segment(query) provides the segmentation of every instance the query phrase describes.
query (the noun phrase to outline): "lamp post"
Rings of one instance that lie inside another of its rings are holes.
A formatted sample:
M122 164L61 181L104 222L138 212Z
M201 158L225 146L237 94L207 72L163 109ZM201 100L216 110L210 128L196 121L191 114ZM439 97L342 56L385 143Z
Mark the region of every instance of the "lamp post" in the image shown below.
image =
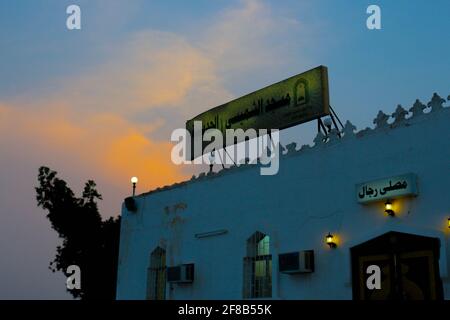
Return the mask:
M138 178L136 177L132 177L131 180L133 190L132 194L133 198L135 196L135 192L137 181L138 183Z

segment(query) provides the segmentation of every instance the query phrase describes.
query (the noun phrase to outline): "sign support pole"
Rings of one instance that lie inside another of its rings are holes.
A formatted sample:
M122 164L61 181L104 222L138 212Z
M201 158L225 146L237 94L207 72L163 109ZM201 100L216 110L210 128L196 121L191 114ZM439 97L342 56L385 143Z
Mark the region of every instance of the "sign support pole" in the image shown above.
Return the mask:
M232 161L235 166L236 166L236 163L233 159L228 153L226 149L226 146L224 146L224 151ZM225 168L224 165L225 164L222 164L223 168ZM225 154L224 157L225 159Z
M331 111L329 115L336 130L337 130L339 138L341 138L341 130L345 128L334 110L330 105L329 107L330 111ZM323 129L323 132L327 137L329 132L328 132L321 118L318 118L318 132L321 132ZM338 122L341 128L342 129L339 128L338 124Z

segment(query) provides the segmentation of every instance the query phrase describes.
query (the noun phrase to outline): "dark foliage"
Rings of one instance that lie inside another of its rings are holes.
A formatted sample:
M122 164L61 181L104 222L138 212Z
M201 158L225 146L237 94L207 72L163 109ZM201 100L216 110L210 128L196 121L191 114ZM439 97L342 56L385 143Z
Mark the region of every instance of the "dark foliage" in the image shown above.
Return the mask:
M48 212L47 217L50 221L52 227L62 239L62 245L57 247L56 257L50 264L50 268L53 272L58 271L66 272L68 265L78 265L81 270L81 290L68 290L75 298L88 299L115 299L116 279L117 272L120 222L120 216L115 219L102 220L97 207L97 200L103 199L96 189L95 181L89 180L85 185L81 198L77 198L64 180L58 178L57 173L46 167L40 167L38 177L39 185L36 189L38 205Z

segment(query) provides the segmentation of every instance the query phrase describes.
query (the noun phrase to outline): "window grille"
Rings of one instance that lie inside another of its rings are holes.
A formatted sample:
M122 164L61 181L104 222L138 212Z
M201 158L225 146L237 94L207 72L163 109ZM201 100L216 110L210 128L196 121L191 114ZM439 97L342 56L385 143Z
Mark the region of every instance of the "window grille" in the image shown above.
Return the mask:
M158 246L150 255L150 264L147 270L147 300L165 300L166 276L166 254L165 250Z
M260 232L255 232L247 241L247 255L244 259L244 279L243 298L270 298L272 295L272 257L270 253L270 237Z

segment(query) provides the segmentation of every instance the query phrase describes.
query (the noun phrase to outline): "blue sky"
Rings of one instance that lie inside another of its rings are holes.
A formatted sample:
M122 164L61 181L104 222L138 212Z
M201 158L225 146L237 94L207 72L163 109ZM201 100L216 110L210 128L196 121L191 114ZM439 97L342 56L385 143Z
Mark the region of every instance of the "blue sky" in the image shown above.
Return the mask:
M379 109L391 114L399 103L408 109L417 97L427 103L435 91L445 98L450 94L449 23L450 2L445 0L348 1L251 1L194 0L190 1L117 1L6 0L0 2L0 146L2 152L0 167L9 169L0 173L0 254L11 258L0 263L0 298L67 298L62 277L51 274L47 267L58 241L41 211L36 206L32 189L39 165L51 165L78 190L86 179L95 178L105 199L101 206L103 216L116 215L128 190L128 176L138 174L144 190L185 178L185 169L174 169L168 156L170 132L201 111L319 65L329 66L330 102L342 120L351 120L360 130L371 125ZM312 123L285 130L282 142L310 143L316 131ZM65 8L71 4L80 5L82 14L82 30L67 31ZM382 17L382 30L366 29L366 8L371 4L380 5ZM16 238L15 243L5 246L6 239ZM35 266L30 270L23 266Z
M371 120L380 108L389 113L399 103L409 107L416 98L429 99L434 91L446 95L450 66L447 58L450 45L445 36L450 30L447 13L450 5L446 0L428 1L323 1L257 1L269 12L260 19L271 19L274 24L287 24L274 31L266 30L257 35L256 56L264 55L265 50L272 51L272 56L244 68L234 67L227 62L230 68L216 72L223 87L233 98L321 64L329 66L331 103L343 120L350 119L360 128L371 125ZM226 15L245 6L246 1L108 1L5 1L0 4L0 17L2 24L0 35L3 45L0 55L1 61L0 96L7 100L26 95L42 96L58 89L61 78L76 77L109 60L130 37L142 31L162 31L181 37L191 45L207 52L217 23L226 19ZM65 27L65 8L74 2L82 8L82 31L69 32ZM367 5L375 3L382 9L382 30L370 31L365 26ZM252 54L250 49L228 59L238 59ZM252 26L248 22L240 32L245 35ZM246 46L246 36L234 45ZM301 135L311 139L308 131ZM147 120L140 112L137 118ZM203 110L211 106L206 105L196 110Z

